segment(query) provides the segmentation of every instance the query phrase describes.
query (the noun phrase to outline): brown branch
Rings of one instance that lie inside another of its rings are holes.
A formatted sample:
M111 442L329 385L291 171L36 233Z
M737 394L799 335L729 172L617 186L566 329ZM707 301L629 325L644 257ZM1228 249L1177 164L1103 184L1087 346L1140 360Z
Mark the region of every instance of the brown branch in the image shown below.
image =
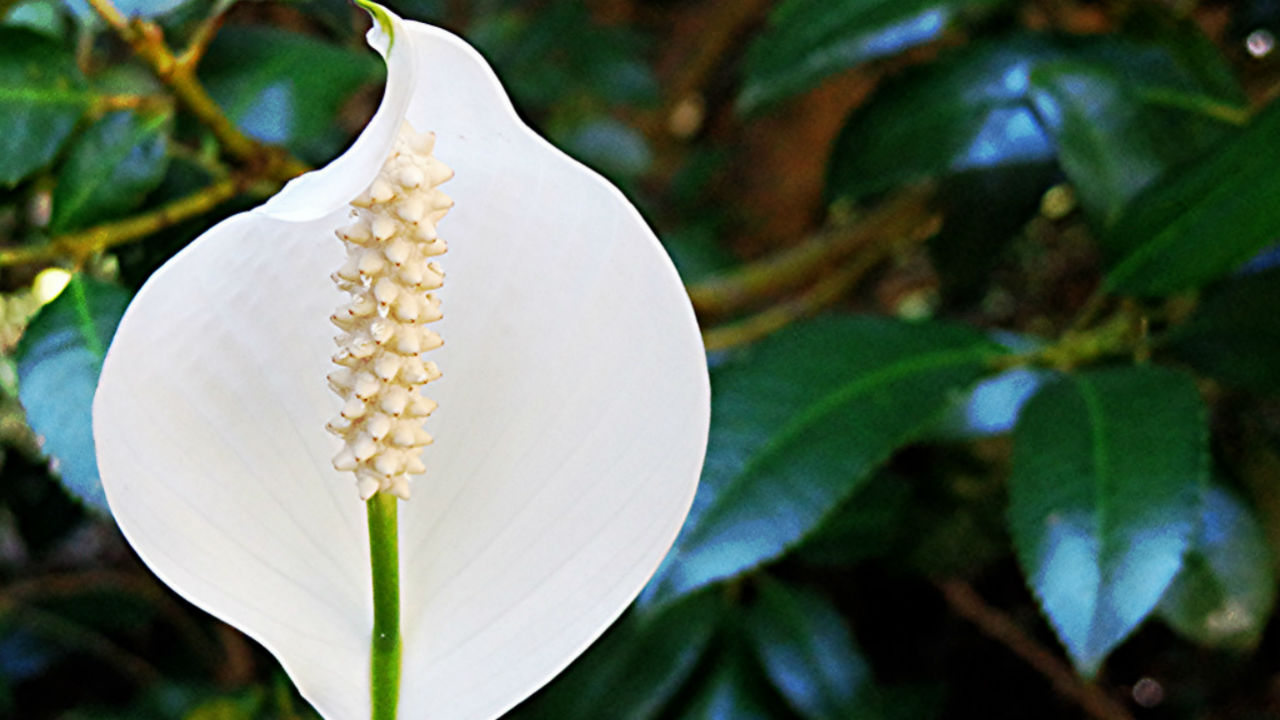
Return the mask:
M189 196L171 202L139 215L122 220L105 223L88 229L55 237L42 245L0 248L0 267L37 262L46 262L61 258L69 258L78 265L92 254L142 238L155 232L206 212L246 189L243 182L235 178L225 178ZM249 192L260 193L266 188L248 187Z
M870 245L837 270L822 277L803 293L795 297L773 305L767 309L745 319L706 330L703 334L704 345L708 351L722 350L759 340L798 320L805 318L837 302L872 269L906 245L921 242L938 231L940 219L935 216L920 224L908 235L884 237L878 242Z
M180 103L209 129L227 153L252 167L261 168L259 175L282 181L304 172L309 168L281 148L264 145L244 135L224 113L196 78L193 62L180 62L165 43L161 28L153 22L141 20L129 21L115 6L112 0L87 0L103 19L133 50L136 55L150 66L155 75L171 89Z
M937 583L951 611L976 625L987 636L1003 645L1049 681L1057 693L1075 702L1091 717L1097 720L1135 720L1129 711L1095 684L1085 683L1055 654L1044 648L1004 613L986 603L967 582L953 579Z
M922 227L935 225L940 217L927 207L933 193L933 185L925 183L898 192L857 222L837 220L805 242L799 245L781 250L724 274L690 285L688 291L695 308L703 317L724 315L747 306L758 300L801 286L843 259L883 240L917 234Z

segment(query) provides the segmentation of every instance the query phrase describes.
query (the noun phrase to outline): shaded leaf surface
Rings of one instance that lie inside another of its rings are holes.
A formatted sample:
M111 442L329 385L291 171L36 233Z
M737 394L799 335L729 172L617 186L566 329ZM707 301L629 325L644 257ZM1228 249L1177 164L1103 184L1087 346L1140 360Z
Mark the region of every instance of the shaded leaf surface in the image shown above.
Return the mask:
M511 713L511 720L585 720L599 718L605 707L610 718L637 720L654 717L686 681L705 652L715 631L720 604L714 596L702 592L653 614L633 614L625 617L544 691Z
M145 197L163 179L168 163L169 117L166 113L143 117L129 112L114 112L103 117L76 139L53 193L53 203L50 229L56 233L87 226L116 217L139 205Z
M1208 291L1187 323L1175 329L1166 339L1166 347L1178 358L1190 364L1199 372L1245 389L1268 393L1280 393L1280 314L1275 311L1280 305L1280 268L1273 268L1253 274L1229 279L1221 286Z
M380 80L383 70L381 61L372 53L337 46L310 36L269 27L229 27L218 33L198 71L211 95L245 133L263 142L283 145L310 162L325 161L340 148L344 138L334 122L342 105L360 86Z
M1206 479L1208 463L1205 408L1191 379L1173 371L1149 367L1129 367L1077 373L1044 387L1026 406L1015 430L1009 516L1011 534L1023 572L1078 669L1091 676L1109 653L1150 613L1177 572L1194 532L1200 490Z
M1023 34L973 44L940 58L938 62L906 74L880 91L871 101L850 116L835 145L829 167L827 191L828 197L858 199L922 177L1057 160L1059 131L1066 132L1063 122L1045 123L1040 110L1058 110L1041 88L1041 103L1034 102L1032 75L1040 68L1067 61L1079 72L1098 73L1122 79L1125 86L1178 95L1206 95L1235 103L1239 94L1222 88L1221 57L1211 69L1194 66L1207 61L1200 53L1190 56L1180 48L1189 42L1184 31L1174 29L1162 34L1076 38ZM1135 93L1112 97L1107 118L1146 115L1143 97ZM1124 144L1130 154L1159 146L1160 156L1142 157L1142 165L1164 170L1173 151L1148 138L1136 147L1108 137L1105 142ZM1078 134L1073 121L1070 133L1074 155L1092 150L1091 139ZM1066 165L1068 173L1079 171L1073 180L1092 182L1082 159ZM1140 133L1149 128L1116 120L1125 132ZM1191 116L1196 123L1203 120L1191 111L1170 108L1168 112ZM1072 107L1079 113L1079 97L1072 95Z
M773 710L771 700L764 691L767 685L759 675L759 671L752 663L744 648L736 647L719 655L710 676L706 678L685 707L678 708L673 717L679 720L777 720L780 716Z
M1129 80L1114 67L1065 61L1043 64L1031 73L1031 98L1038 116L1054 138L1060 163L1087 211L1104 226L1114 221L1132 197L1167 169L1191 159L1225 135L1228 125L1184 110L1157 104L1146 96L1154 92L1143 84L1154 79ZM1158 78L1165 93L1174 89L1191 93L1199 89L1173 78Z
M60 45L29 30L0 26L0 185L12 185L50 163L69 137L76 123L89 106L91 98L84 79L77 67L71 53Z
M1275 604L1276 594L1276 576L1271 552L1261 525L1245 503L1223 487L1211 486L1204 492L1200 510L1200 526L1182 569L1161 599L1156 613L1181 633L1203 646L1247 649L1257 645Z
M968 15L977 14L1003 4L1003 0L788 0L773 10L767 29L755 39L749 48L745 64L745 80L738 104L740 111L749 112L815 86L828 76L867 61L895 54L938 38L948 27Z
M927 428L955 394L984 375L986 362L1001 349L974 330L943 324L912 324L881 318L828 317L811 321L779 333L713 373L712 427L707 460L693 510L674 549L644 594L645 601L668 599L774 559L816 527L835 507L857 489L877 466Z
M810 720L846 720L864 715L863 691L870 682L870 670L854 643L851 631L840 612L826 597L813 591L772 581L759 582L754 604L748 611L746 623L747 636L768 677L789 703L803 717Z
M1129 209L1102 240L1116 262L1105 280L1109 290L1147 296L1163 295L1201 285L1238 267L1280 236L1280 176L1280 166L1273 159L1280 155L1280 103L1271 103L1245 129L1189 167L1154 184L1134 200Z
M131 296L124 288L76 275L57 298L41 309L28 326L16 350L19 380L19 396L32 429L44 438L44 451L55 460L64 485L71 493L91 507L104 512L109 512L99 479L94 451L91 415L92 402L105 352Z

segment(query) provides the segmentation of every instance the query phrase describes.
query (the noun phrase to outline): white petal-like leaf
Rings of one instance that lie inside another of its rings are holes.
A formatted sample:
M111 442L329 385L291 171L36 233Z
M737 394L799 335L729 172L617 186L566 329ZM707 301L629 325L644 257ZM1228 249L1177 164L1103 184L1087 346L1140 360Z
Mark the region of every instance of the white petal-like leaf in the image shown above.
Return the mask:
M490 68L464 41L433 27L396 19L384 105L344 157L295 181L265 206L220 222L153 275L124 316L104 365L93 413L99 464L110 506L127 538L153 571L194 603L243 630L274 652L306 697L328 718L367 718L372 600L365 513L352 476L329 465L340 442L323 430L340 403L326 386L335 333L327 318L344 297L328 278L344 258L332 231L346 220L347 202L372 180L402 119L437 135L436 153L457 175L444 188L457 203L440 228L448 242L443 320L436 325L447 344L430 355L445 374L427 393L440 405L426 427L437 439L424 455L427 470L399 511L404 649L401 718L495 718L559 672L613 621L638 592L668 550L689 508L705 449L709 394L704 355L689 301L669 260L642 219L616 189L539 138L519 120ZM370 44L388 47L375 24Z

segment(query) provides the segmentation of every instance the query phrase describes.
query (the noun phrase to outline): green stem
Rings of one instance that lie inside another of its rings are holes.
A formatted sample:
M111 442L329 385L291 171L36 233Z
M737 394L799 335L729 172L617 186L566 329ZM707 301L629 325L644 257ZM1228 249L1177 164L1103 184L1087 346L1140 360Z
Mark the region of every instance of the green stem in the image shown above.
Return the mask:
M373 585L374 610L371 655L371 676L372 720L396 720L399 693L401 654L398 550L397 529L397 497L389 493L379 492L367 501L367 512Z

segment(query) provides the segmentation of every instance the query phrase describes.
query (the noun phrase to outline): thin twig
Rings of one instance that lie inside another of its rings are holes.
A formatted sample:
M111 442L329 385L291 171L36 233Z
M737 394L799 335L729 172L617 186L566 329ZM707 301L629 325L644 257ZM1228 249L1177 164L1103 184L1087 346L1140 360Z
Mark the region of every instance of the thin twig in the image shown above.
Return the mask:
M814 314L838 301L872 269L905 246L925 240L936 232L939 226L939 219L934 217L921 224L910 234L886 238L867 247L838 269L822 277L809 288L798 296L776 304L748 318L706 330L703 334L704 345L708 351L718 351L759 340L796 321Z
M952 579L940 582L938 586L952 611L975 625L986 635L1006 647L1049 681L1057 693L1075 702L1091 717L1097 720L1135 720L1128 710L1096 685L1084 682L1056 655L1043 647L1003 612L987 604L969 584L961 580Z
M212 10L200 23L193 32L186 48L177 56L177 63L188 72L193 72L207 50L209 45L221 26L229 5L222 3L216 3Z
M206 212L246 189L243 182L235 178L228 178L216 182L193 194L166 204L139 215L56 237L41 245L0 248L0 267L69 258L77 265L95 253L142 238L155 232ZM252 186L247 189L256 194L266 189Z
M703 317L724 315L747 306L757 301L803 285L849 256L884 239L891 239L915 233L918 228L937 223L939 217L927 207L934 188L926 182L900 191L855 223L837 220L805 242L776 252L726 273L689 286L688 291L695 308Z
M263 145L242 133L209 95L196 77L193 64L179 62L165 42L161 28L153 22L141 20L130 22L118 9L111 0L87 0L103 19L133 50L136 55L150 66L155 75L171 89L179 102L211 131L226 153L253 167L261 168L260 175L279 180L287 179L305 171L309 168L281 148Z

